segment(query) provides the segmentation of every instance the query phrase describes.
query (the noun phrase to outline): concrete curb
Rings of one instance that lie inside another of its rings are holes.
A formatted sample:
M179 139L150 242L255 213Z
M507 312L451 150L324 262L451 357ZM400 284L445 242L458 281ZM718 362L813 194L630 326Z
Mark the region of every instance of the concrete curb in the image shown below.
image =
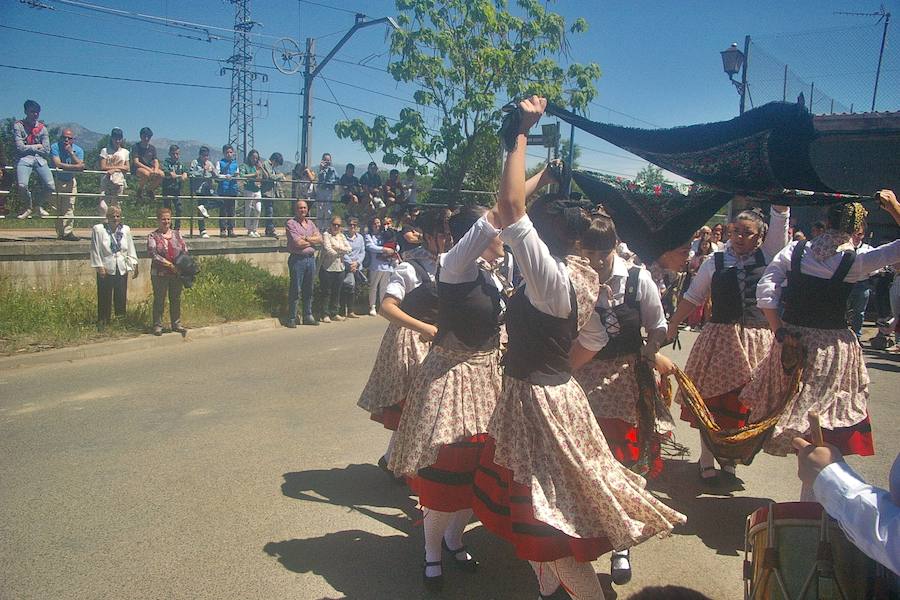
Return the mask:
M0 358L0 371L63 363L89 358L101 357L123 353L171 346L193 340L227 336L257 331L280 328L281 324L278 318L268 318L250 321L230 322L188 330L187 336L183 337L175 333L166 333L160 337L147 334L136 337L112 341L102 341L89 344L43 351Z

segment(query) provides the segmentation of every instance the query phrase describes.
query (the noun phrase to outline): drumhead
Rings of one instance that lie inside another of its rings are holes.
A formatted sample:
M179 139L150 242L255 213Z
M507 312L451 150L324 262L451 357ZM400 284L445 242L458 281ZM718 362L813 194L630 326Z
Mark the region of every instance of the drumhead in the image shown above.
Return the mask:
M812 520L817 521L821 519L823 509L822 505L816 502L790 502L786 503L774 503L770 505L774 511L773 517L776 521L785 519L808 520ZM753 529L758 525L767 523L769 510L769 506L765 506L754 511L749 517L748 528Z

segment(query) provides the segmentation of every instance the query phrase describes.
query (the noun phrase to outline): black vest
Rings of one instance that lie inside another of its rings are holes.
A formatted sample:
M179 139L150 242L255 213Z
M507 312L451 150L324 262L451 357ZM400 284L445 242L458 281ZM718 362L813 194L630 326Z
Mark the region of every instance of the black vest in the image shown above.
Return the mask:
M791 255L791 269L788 275L788 285L783 294L784 306L783 322L794 325L822 329L843 329L847 327L847 300L854 284L843 282L856 258L855 250L845 251L837 269L829 280L801 273L801 264L805 246L808 243L804 240L797 243Z
M440 282L440 273L438 273L438 306L437 321L438 333L434 341L439 345L448 333L453 333L456 338L468 347L475 349L486 349L499 334L501 307L499 290L493 283L490 276L480 269L478 276L474 281L455 284Z
M402 311L416 319L432 325L437 324L438 310L438 297L436 285L425 267L416 259L406 260L414 269L421 283L405 295L399 306Z
M595 307L595 311L599 314L609 337L608 343L594 356L594 360L605 360L638 353L643 345L643 339L641 333L641 321L640 304L636 299L640 267L634 267L629 268L623 303L612 308ZM615 329L608 326L608 317L604 318L607 313L614 313L619 326Z
M738 276L739 268L735 266L724 268L724 252L718 252L714 253L715 269L711 284L712 309L711 322L728 324L737 323L759 325L766 325L767 321L756 305L756 287L766 268L765 257L761 249L757 249L754 255L755 262L752 266L744 269L745 279L743 294L741 292Z
M520 286L509 300L506 313L506 322L509 339L508 348L502 360L506 375L537 385L557 385L565 383L571 378L571 370L569 360L569 351L577 333L577 306L574 288L569 282L570 302L572 309L568 317L562 318L551 316L536 309L525 296L525 285Z

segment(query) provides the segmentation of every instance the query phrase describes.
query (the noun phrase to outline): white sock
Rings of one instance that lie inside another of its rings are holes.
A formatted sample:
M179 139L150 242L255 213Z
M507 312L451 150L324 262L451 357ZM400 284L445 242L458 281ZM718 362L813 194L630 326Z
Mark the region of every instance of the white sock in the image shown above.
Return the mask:
M440 562L442 557L442 550L441 541L449 523L453 517L453 513L437 511L425 508L423 521L424 527L425 549L425 558L426 562ZM426 576L433 577L442 573L441 565L426 567Z
M444 539L449 549L460 549L463 545L462 537L473 513L473 509L463 509L453 513L444 533ZM455 557L459 560L468 560L472 558L467 551L460 553L456 553Z
M395 444L397 434L397 430L393 431L391 436L386 450L384 454L385 461L389 463Z
M560 585L560 581L552 564L554 563L544 562L528 561L534 571L538 581L541 596L549 596L556 592Z
M701 436L701 451L699 459L699 463L702 468L713 467L715 466L715 458L712 452L708 447Z
M561 583L566 589L574 600L605 600L602 588L590 562L578 562L572 557L565 557L551 563L555 569Z

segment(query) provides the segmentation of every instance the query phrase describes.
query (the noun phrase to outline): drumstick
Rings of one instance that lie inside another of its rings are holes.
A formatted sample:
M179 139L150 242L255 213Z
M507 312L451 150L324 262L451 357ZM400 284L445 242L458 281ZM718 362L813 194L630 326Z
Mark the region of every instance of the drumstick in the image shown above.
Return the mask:
M808 411L808 418L810 425L811 440L813 444L820 447L825 445L825 444L820 423L820 418L818 412L814 411Z

